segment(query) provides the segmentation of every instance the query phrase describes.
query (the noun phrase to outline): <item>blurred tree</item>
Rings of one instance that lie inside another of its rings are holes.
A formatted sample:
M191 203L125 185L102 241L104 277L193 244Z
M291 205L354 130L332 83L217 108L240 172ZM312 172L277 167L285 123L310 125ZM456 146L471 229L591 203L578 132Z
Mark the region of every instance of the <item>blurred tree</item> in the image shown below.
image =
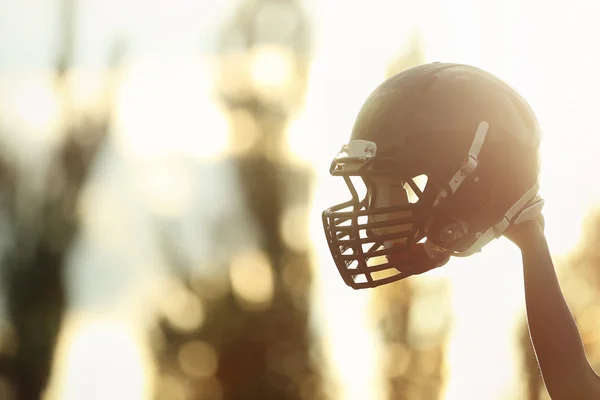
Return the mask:
M64 264L71 244L78 230L77 200L98 151L106 137L109 127L110 115L71 115L67 79L73 52L75 0L64 0L62 4L61 41L62 48L56 66L57 90L63 102L64 127L60 134L61 140L55 148L50 149L51 155L47 163L32 159L26 160L26 166L18 163L3 153L0 167L1 219L2 232L10 238L2 260L2 279L10 325L1 336L11 338L0 352L0 374L8 378L14 398L21 400L40 399L48 383L55 345L67 304L64 282ZM119 57L114 53L113 66Z
M581 237L582 239L570 254L555 261L563 290L581 334L589 361L596 371L600 371L600 250L597 245L600 240L600 210L593 210L585 221ZM550 400L544 386L535 355L531 344L526 321L524 321L521 331L521 352L526 378L527 400Z
M600 250L597 245L600 240L600 209L592 211L586 220L580 244L566 260L562 276L565 282L565 288L569 301L573 306L573 312L581 334L589 361L596 371L600 371Z
M418 34L413 34L408 42L406 47L395 57L391 60L386 69L386 76L390 77L405 70L425 63L425 57L420 35Z
M157 396L162 399L174 393L172 379L178 380L183 399L303 399L318 400L321 396L319 378L311 357L315 352L310 340L309 311L309 291L311 278L306 229L312 177L305 169L288 161L285 150L287 124L303 103L308 77L309 59L309 28L302 10L295 0L247 0L240 5L231 24L226 26L219 47L219 71L218 96L227 111L231 125L233 158L224 163L233 166L235 187L227 196L240 196L246 219L236 218L240 211L232 210L214 223L210 232L219 244L232 242L247 221L253 224L247 246L236 249L224 259L222 268L230 271L226 290L217 289L218 283L214 277L195 278L184 272L185 292L199 294L204 310L204 322L198 330L180 330L166 319L159 321L159 336L163 344L156 353L160 376ZM166 239L167 254L177 271L186 271L185 264L191 263ZM185 362L192 347L203 350L203 367L197 362L193 372Z
M449 292L448 284L442 280L432 280L425 276L405 280L376 289L373 305L380 329L380 333L384 342L385 377L388 385L388 398L396 400L407 399L435 400L441 398L444 381L443 367L444 363L445 345L449 324ZM402 71L424 63L425 59L419 35L415 34L401 53L391 61L386 70L386 76L390 77Z

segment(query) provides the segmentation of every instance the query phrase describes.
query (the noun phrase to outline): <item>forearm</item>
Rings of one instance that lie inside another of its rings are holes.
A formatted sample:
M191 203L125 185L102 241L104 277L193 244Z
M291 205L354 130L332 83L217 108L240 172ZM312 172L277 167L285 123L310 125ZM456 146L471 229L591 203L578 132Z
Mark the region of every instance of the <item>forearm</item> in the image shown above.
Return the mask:
M578 380L582 379L592 371L587 360L579 331L561 290L547 244L543 234L535 234L530 236L529 242L522 246L523 256L525 293L528 324L533 345L543 377L549 390L551 385L576 385Z

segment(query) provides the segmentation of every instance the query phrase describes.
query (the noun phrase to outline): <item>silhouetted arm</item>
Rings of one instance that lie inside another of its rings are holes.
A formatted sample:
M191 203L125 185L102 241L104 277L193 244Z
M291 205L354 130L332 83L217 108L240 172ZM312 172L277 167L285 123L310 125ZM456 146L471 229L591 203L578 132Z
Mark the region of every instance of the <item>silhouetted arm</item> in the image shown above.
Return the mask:
M587 359L579 331L561 290L544 233L540 225L534 221L528 221L514 227L505 235L521 248L524 272L524 283L528 324L532 342L547 390L553 400L592 399L600 399L600 377L594 372Z

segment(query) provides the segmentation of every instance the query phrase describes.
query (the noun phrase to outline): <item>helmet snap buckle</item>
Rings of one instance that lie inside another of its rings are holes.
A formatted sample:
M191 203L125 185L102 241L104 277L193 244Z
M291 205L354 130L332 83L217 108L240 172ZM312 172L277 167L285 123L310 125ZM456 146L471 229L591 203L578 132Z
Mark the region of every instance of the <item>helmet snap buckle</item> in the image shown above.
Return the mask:
M478 163L478 159L470 155L464 159L460 168L460 171L467 175L467 176L471 174L477 169Z

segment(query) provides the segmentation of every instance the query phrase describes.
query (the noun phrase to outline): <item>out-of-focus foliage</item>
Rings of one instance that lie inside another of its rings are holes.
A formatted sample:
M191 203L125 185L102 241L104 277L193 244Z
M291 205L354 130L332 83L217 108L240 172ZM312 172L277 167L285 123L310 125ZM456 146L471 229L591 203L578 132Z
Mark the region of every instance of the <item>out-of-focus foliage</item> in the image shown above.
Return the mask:
M111 119L106 106L102 114L73 112L66 80L71 67L74 18L74 1L66 0L61 3L62 22L61 47L55 70L57 94L62 100L63 123L58 144L51 151L46 161L25 165L5 150L0 156L1 230L4 237L2 265L2 286L9 318L7 325L0 330L0 375L7 380L0 390L0 397L28 400L39 399L46 389L51 372L56 342L68 302L65 289L64 265L71 245L79 230L78 199L95 159L107 136ZM112 63L113 68L118 62L121 54L114 52ZM110 103L111 85L107 80L106 97Z
M402 49L398 55L391 60L386 69L386 76L390 77L405 70L425 63L425 57L421 40L420 35L414 34L411 39L407 44L406 48Z
M307 46L308 34L307 23L301 9L295 1L252 0L242 3L233 21L225 26L219 54L220 81L216 89L231 122L233 147L237 147L237 156L221 162L218 168L229 168L232 172L234 192L230 196L239 196L243 215L237 219L224 218L207 229L232 252L221 256L209 268L227 276L220 285L210 276L192 276L184 272L193 261L178 254L175 246L166 242L167 253L182 282L180 295L202 308L204 316L201 326L178 327L167 320L160 321L157 334L161 341L156 353L159 372L157 399L167 398L178 390L191 399L322 399L320 376L315 364L318 360L318 351L311 343L309 291L311 276L304 226L310 195L312 177L308 172L286 161L284 150L285 131L291 114L302 103L307 80L308 61ZM243 229L249 237L241 237L239 246L226 246Z
M37 194L29 185L32 178L17 173L11 182L4 186L5 227L10 233L11 241L4 256L3 278L12 332L15 339L13 353L4 354L2 363L9 378L14 387L17 399L38 399L48 383L56 339L60 329L67 300L64 287L64 265L68 251L78 229L77 200L86 176L108 129L106 119L88 119L84 117L67 128L66 137L48 166L46 186Z
M388 399L408 399L418 398L432 400L441 398L445 380L444 366L446 341L450 325L449 292L447 282L416 283L407 280L399 283L378 289L374 304L379 321L380 333L384 341L384 366L388 383Z
M590 363L596 371L600 371L600 324L600 250L598 246L600 239L600 211L596 210L589 216L583 230L580 245L566 261L561 271L561 277L564 281L566 295L573 309L573 313L579 328Z

